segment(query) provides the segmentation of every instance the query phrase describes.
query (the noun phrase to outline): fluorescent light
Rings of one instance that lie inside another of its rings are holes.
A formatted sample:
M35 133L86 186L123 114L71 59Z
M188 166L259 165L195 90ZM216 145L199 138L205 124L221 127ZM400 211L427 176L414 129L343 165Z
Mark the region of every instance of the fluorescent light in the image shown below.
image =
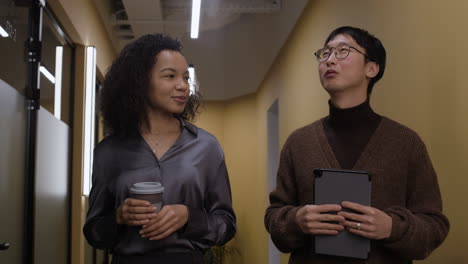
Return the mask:
M94 125L95 119L95 91L96 69L96 48L91 46L86 48L86 75L85 98L84 121L84 135L83 158L83 195L88 196L91 189L91 184L93 156L94 143L95 129Z
M195 91L196 78L195 75L195 69L193 65L190 65L188 69L190 78L190 83L189 81L190 89L190 95L192 95Z
M4 37L5 38L9 36L9 35L5 29L1 26L0 27L0 36Z
M54 92L55 90L54 99L54 114L56 118L60 120L61 118L61 102L62 80L62 74L63 52L63 47L61 46L57 46L56 49L55 73L55 87Z
M55 84L55 78L44 66L40 66L40 71L48 80L54 84Z
M191 37L192 39L196 39L198 38L199 30L200 16L201 0L193 0L192 5L192 11L191 30Z

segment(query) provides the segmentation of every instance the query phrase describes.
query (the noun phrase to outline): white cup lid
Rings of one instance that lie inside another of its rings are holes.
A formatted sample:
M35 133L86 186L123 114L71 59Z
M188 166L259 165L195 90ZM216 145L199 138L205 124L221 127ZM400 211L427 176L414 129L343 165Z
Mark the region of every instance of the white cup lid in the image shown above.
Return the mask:
M133 184L133 187L129 190L133 193L138 194L156 194L164 192L164 187L158 182L141 182Z

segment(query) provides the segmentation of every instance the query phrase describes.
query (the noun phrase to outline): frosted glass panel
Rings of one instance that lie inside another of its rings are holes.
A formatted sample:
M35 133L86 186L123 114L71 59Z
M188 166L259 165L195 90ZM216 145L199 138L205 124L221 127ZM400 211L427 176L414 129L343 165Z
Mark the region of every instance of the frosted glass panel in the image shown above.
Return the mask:
M63 263L68 263L67 259L69 238L68 230L69 226L69 196L68 192L69 184L70 165L69 159L70 155L69 140L69 127L63 122L57 119L49 112L42 108L38 112L37 156L36 179L36 198L35 237L35 264Z
M22 241L23 225L24 192L25 160L25 146L27 115L25 103L25 98L15 89L0 79L0 210L1 214L0 221L0 243L7 242L11 245L9 249L5 251L0 251L0 263L19 264L21 261L23 246Z
M0 79L4 81L20 92L24 97L27 81L27 64L24 58L25 50L25 42L28 37L28 8L20 7L15 6L14 2L18 2L19 1L5 0L0 0L0 26L8 36L4 37L0 37L0 56L1 60L0 67Z

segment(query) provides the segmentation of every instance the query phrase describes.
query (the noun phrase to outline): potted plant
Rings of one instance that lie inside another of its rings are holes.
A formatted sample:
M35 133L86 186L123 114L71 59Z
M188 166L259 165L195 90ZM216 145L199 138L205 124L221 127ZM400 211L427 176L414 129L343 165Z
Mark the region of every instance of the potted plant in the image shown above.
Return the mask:
M222 246L214 246L212 247L205 253L204 258L204 263L207 264L220 264L224 263L226 257L229 256L236 255L240 255L240 253L238 249L232 246L228 245L224 245Z

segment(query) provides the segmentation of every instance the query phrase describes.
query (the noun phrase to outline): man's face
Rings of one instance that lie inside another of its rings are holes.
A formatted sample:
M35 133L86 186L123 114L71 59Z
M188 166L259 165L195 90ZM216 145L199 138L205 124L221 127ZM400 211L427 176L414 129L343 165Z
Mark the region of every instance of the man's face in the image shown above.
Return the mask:
M371 69L371 67L376 67L375 62L366 62L366 57L362 54L355 50L357 49L366 55L366 50L356 43L354 39L348 35L340 34L327 43L326 47L331 49L332 51L329 57L326 61L320 62L319 67L319 72L321 84L328 93L350 92L351 91L366 92L370 78L374 77L378 72L374 74L375 69ZM335 52L340 52L334 48L341 45L347 45L355 48L355 49L351 48L347 57L343 59L337 59Z

